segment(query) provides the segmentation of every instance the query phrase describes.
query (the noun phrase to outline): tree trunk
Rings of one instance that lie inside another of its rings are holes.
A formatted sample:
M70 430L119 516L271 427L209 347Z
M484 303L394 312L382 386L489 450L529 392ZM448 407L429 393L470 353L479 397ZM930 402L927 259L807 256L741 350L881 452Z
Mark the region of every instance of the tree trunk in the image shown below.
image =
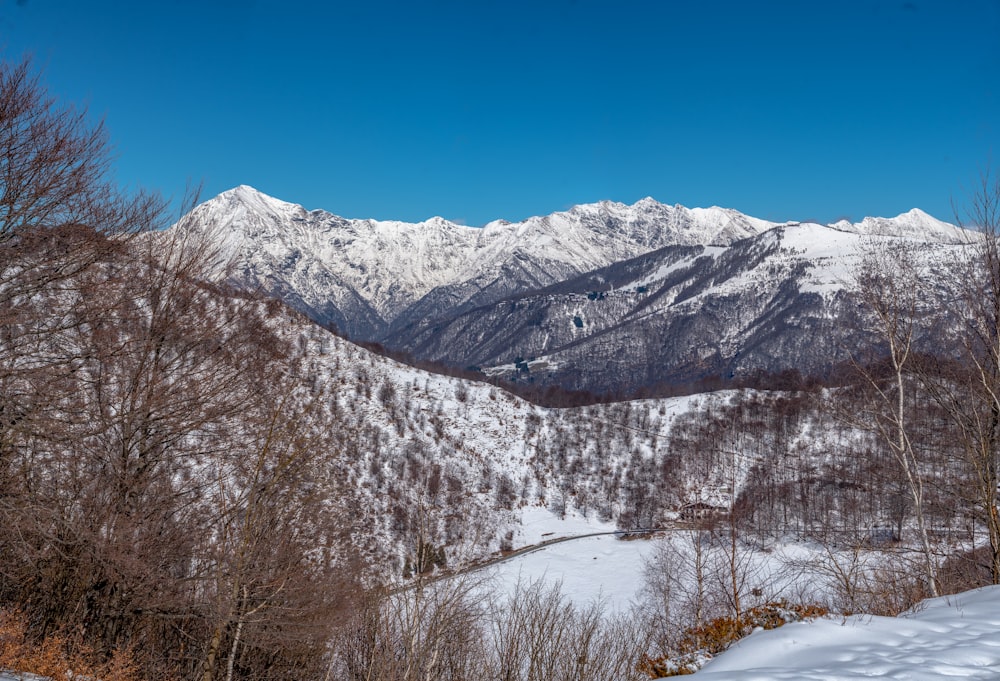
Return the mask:
M221 638L222 634L221 627L217 627L214 632L211 640L206 658L202 677L202 681L212 681L215 673L215 668L216 660L221 644Z

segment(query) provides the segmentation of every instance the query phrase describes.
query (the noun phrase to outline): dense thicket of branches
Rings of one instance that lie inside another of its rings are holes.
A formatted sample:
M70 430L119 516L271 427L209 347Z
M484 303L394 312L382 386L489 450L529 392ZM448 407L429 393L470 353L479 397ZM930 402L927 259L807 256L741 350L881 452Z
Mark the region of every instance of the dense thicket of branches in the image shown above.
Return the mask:
M46 231L87 226L105 235L128 233L159 226L163 215L163 202L155 196L142 192L122 193L110 176L111 151L103 124L91 124L85 109L61 105L48 95L26 58L16 65L4 62L0 69L0 204L0 242L15 239L40 230Z
M537 582L517 584L510 594L490 597L484 584L462 578L383 595L365 604L338 634L331 659L331 673L346 681L472 681L480 679L502 679L508 681L635 681L646 677L636 666L649 640L643 630L627 617L609 614L598 601L578 608L558 586Z
M203 282L206 265L217 263L210 245L149 230L163 224L162 202L146 194L119 194L108 177L109 150L102 126L89 127L86 114L49 100L26 62L0 65L0 603L20 608L37 636L60 630L82 632L85 641L106 656L121 646L141 652L147 671L193 678L295 678L318 673L344 582L343 525L335 501L342 498L340 473L319 456L331 448L330 437L311 416L324 394L304 389L298 354L264 304L249 298L223 295Z

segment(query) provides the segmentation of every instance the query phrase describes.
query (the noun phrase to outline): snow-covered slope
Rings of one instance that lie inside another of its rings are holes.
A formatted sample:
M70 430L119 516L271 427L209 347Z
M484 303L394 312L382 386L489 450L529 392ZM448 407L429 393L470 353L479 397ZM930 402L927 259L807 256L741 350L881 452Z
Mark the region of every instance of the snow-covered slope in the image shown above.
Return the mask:
M641 457L650 468L667 456L669 427L675 419L698 408L705 398L687 397L565 409L544 409L493 386L425 372L367 351L320 328L299 322L283 321L303 357L303 374L324 403L325 428L330 434L329 450L354 491L360 529L356 539L385 577L399 578L419 521L425 540L447 548L449 564L458 566L509 546L518 546L538 540L519 531L523 507L537 507L542 514L572 511L601 517L604 527L617 523L628 503L626 490L608 480L626 480L640 472L634 457ZM673 505L683 489L664 490L663 505Z
M745 377L758 371L777 372L792 368L807 373L821 373L846 356L845 347L858 347L856 309L848 293L859 258L872 240L905 240L924 263L928 277L939 276L960 259L961 246L908 237L875 237L815 224L784 225L726 246L667 247L542 289L456 314L450 319L419 320L399 333L399 345L418 356L480 368L488 374L597 392L664 382L680 382L718 375Z
M925 601L908 614L895 618L858 615L841 620L827 619L791 624L773 630L756 632L707 664L695 677L707 681L728 679L743 681L842 681L875 677L929 681L945 678L1000 679L1000 587L994 586Z

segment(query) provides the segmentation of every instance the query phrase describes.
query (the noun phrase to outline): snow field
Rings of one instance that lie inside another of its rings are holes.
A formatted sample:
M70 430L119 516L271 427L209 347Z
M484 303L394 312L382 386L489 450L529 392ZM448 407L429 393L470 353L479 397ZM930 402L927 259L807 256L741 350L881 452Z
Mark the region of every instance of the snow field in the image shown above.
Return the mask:
M792 624L769 631L758 630L709 662L697 675L709 679L730 679L742 681L832 681L873 678L925 680L949 678L1000 679L1000 587L989 587L966 593L926 601L912 611L896 618L866 615L838 616ZM624 614L651 595L644 591L647 564L655 564L657 551L675 552L679 565L693 561L693 533L683 531L649 540L622 540L613 535L585 537L547 546L490 568L488 584L501 593L512 594L517 588L540 580L550 584L559 583L563 594L580 608L599 601L606 615ZM740 560L748 577L745 587L748 594L757 589L761 601L785 598L794 602L825 602L831 595L830 575L815 567L831 557L818 545L786 543L759 552L741 549ZM541 508L523 508L517 541L524 544L614 530L610 525L568 513L564 520ZM871 552L865 559L870 565L885 558ZM710 581L713 591L723 585Z

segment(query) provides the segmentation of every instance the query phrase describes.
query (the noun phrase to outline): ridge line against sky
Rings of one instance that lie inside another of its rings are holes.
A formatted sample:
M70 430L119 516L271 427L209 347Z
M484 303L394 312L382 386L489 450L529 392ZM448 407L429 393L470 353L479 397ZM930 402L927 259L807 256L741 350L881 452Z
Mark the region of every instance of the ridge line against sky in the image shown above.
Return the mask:
M111 1L0 0L0 47L9 61L31 53L51 92L64 101L87 103L93 115L104 117L118 153L117 179L180 198L188 181L204 181L204 199L243 183L289 202L350 217L417 222L436 215L471 226L548 214L579 204L608 200L631 204L648 195L665 204L725 207L774 222L892 217L916 206L944 221L974 192L981 171L1000 162L1000 2L996 0L847 0L840 2L699 2L555 0L468 3L459 1L326 3L222 0L133 3Z

